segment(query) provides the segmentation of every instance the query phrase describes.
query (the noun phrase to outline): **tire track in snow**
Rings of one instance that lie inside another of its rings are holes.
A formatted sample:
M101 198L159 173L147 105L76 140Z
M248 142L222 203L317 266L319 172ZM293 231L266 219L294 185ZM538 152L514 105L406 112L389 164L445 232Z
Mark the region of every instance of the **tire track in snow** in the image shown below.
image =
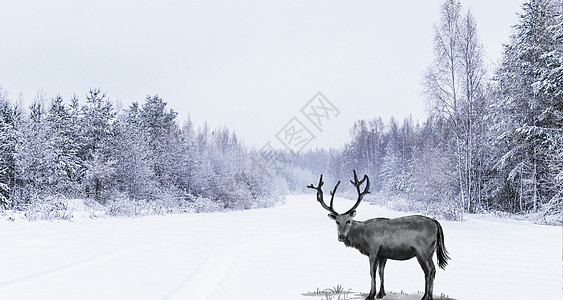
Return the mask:
M0 282L0 290L14 287L38 281L62 274L74 271L93 264L125 255L135 250L157 246L157 245L168 244L166 243L155 243L151 244L147 244L129 247L108 251L107 252L92 256L88 258L71 263L58 267L39 272L4 282Z
M248 249L257 247L260 244L269 241L283 239L290 237L312 234L322 230L310 230L305 232L300 232L280 233L275 235L254 240L249 242L237 244L225 247L220 250L213 250L203 262L199 265L181 282L161 299L207 299L227 275L239 255ZM289 228L302 229L297 225L287 226Z
M250 245L243 244L233 246L226 247L220 250L213 250L203 262L190 274L166 295L162 299L206 299L226 275L240 253Z

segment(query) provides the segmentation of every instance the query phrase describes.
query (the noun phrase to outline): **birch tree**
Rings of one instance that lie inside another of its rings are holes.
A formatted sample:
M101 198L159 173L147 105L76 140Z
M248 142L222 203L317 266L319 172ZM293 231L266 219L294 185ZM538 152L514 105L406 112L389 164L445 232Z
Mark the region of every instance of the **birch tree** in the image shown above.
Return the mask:
M475 203L480 201L480 193L477 192L480 186L478 179L479 175L482 171L481 165L478 154L484 145L475 142L480 139L477 135L482 132L479 128L483 126L484 121L478 111L485 105L483 94L483 80L486 72L483 62L482 45L479 39L476 21L469 10L461 22L460 31L459 51L461 88L463 95L461 98L461 117L460 121L461 127L461 136L463 147L461 151L461 155L464 165L459 168L463 170L463 181L461 185L466 190L462 192L466 197L466 204L465 209L472 210Z
M455 174L450 174L450 178L458 187L458 195L465 210L471 210L474 202L475 177L475 163L474 159L476 151L475 136L475 129L477 125L476 104L481 98L482 81L485 71L482 61L482 47L478 37L476 22L469 10L463 18L461 14L461 5L458 1L448 0L443 3L441 10L441 19L439 25L435 26L434 49L434 60L424 77L425 94L431 113L447 121L448 126L452 128L454 136L451 146L446 148L453 152L457 158Z

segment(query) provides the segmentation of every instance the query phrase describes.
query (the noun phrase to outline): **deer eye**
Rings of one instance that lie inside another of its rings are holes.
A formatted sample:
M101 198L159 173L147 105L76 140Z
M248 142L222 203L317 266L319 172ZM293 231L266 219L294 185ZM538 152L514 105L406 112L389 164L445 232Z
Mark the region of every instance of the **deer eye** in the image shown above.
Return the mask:
M352 222L349 220L348 220L346 221L346 225L348 225Z

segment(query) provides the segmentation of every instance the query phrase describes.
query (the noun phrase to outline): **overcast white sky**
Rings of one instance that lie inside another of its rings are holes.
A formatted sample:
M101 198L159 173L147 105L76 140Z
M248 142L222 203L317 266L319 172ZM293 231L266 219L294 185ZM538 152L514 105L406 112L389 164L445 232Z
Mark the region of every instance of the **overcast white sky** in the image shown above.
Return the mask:
M213 127L228 126L249 146L260 148L269 141L276 147L281 147L275 136L294 116L300 118L316 137L309 145L313 147L340 147L349 140L349 131L354 121L381 116L386 122L392 115L400 120L409 115L418 120L425 119L424 102L421 96L421 75L432 61L433 25L438 22L442 0L346 1L130 1L0 0L0 84L14 101L21 97L29 104L41 91L49 97L59 94L68 101L74 92L83 99L89 88L101 88L110 98L127 106L133 101L143 102L146 95L159 94L179 115L179 121L183 122L189 114L197 126L206 121ZM470 7L477 21L489 64L500 58L501 44L507 42L522 0L464 0L463 11ZM320 131L307 122L299 111L320 90L340 112L338 116L324 123Z

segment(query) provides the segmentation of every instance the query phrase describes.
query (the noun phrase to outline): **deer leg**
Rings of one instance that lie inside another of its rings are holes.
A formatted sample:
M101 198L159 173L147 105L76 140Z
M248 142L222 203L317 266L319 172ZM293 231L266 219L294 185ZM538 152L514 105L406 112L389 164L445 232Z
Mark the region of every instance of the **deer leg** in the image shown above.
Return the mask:
M432 260L432 255L430 255L428 259L428 264L430 268L430 274L429 279L427 284L429 299L431 300L433 297L433 288L435 277L436 269L434 264Z
M417 259L420 265L424 272L425 276L425 294L421 300L433 300L433 286L435 275L435 267L431 256L417 254Z
M380 287L379 292L376 297L377 298L382 298L386 295L384 287L384 271L387 258L380 258L379 261L378 267L379 267Z
M374 298L376 294L376 273L379 260L376 253L375 255L371 255L369 256L370 268L371 284L371 288L370 292L368 296L365 300L374 300Z

